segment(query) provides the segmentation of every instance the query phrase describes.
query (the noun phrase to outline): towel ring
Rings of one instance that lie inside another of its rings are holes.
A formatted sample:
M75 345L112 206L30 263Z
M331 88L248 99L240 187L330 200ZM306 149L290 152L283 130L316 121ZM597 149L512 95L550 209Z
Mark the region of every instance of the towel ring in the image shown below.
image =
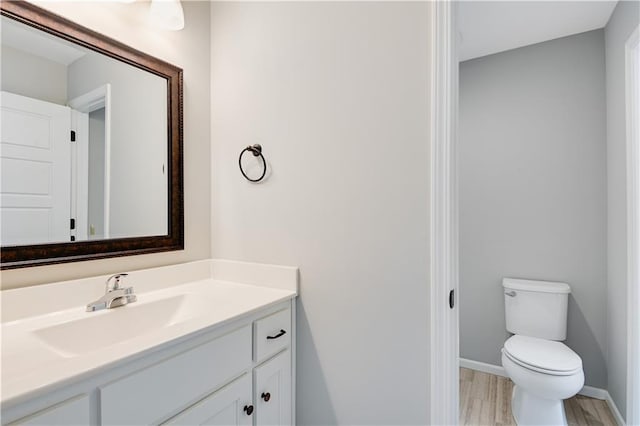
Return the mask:
M240 154L238 162L240 170L245 179L249 181L254 183L258 182L262 180L266 174L267 167L265 158L262 153L262 147L258 144L254 144L253 146L249 146L242 150ZM242 167L242 158L245 152L250 151L255 158L259 156L262 161L263 165L263 169L262 173L260 177L256 179L252 179L247 176Z

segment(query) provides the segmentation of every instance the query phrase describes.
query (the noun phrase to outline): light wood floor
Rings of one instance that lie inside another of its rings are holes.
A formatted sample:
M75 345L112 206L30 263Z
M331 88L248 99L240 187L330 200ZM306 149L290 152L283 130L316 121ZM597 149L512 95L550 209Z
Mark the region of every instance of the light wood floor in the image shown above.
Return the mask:
M460 368L460 425L516 425L511 413L511 398L513 383L507 378L464 368ZM617 425L605 401L578 395L564 402L568 425L594 425L613 426Z

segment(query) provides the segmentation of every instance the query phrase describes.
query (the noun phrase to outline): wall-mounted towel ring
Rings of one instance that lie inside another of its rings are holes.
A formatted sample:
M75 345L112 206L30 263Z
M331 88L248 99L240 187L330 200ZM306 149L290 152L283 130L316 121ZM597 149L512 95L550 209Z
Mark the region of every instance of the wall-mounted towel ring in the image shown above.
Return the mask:
M261 181L264 177L266 173L267 167L266 161L262 153L262 147L258 144L254 144L253 146L249 146L242 150L240 154L238 162L239 162L239 167L242 174L248 181L253 182L257 182ZM254 157L260 157L262 161L263 166L263 170L261 176L256 179L252 179L247 176L243 169L242 164L242 160L243 154L248 151L251 152Z

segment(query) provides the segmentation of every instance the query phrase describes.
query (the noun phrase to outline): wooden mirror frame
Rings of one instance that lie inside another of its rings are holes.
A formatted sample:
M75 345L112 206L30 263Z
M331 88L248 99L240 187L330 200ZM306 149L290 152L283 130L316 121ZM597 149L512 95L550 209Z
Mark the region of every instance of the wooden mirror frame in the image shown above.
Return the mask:
M60 263L179 250L184 249L183 155L183 73L182 69L144 53L32 4L21 1L0 1L0 11L1 15L61 38L159 76L167 80L167 110L168 160L168 235L124 238L17 246L0 247L0 269L9 269Z

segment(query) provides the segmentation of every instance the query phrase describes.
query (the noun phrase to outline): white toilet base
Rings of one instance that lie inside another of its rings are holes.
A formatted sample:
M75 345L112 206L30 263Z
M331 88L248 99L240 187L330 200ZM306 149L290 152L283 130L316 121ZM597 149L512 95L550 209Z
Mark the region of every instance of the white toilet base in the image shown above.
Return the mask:
M563 400L544 399L525 391L520 387L515 385L513 389L512 400L512 413L518 426L549 425L559 425L566 426L567 422L563 404Z

